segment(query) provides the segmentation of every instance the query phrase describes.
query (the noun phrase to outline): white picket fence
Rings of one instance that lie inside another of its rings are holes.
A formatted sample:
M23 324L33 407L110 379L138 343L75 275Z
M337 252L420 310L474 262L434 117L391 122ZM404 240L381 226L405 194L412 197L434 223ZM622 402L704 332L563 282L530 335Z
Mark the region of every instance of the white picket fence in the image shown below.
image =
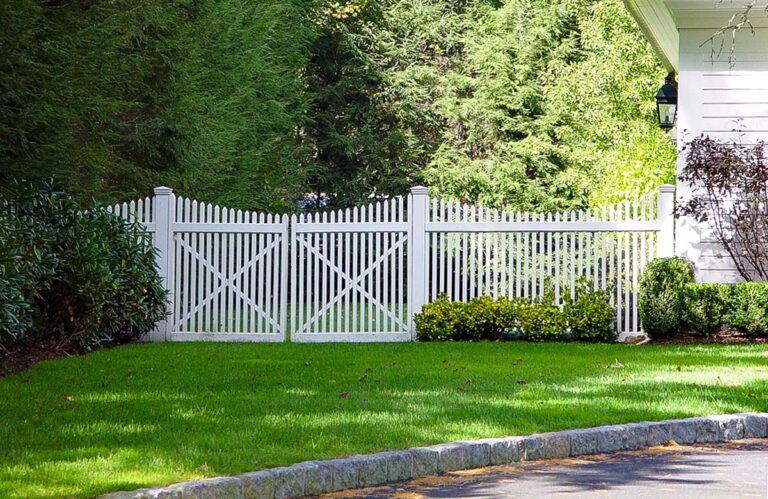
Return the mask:
M415 187L409 196L377 201L365 206L293 216L237 211L174 196L170 188L156 188L154 197L108 207L111 212L144 225L153 236L159 270L169 294L169 314L150 337L154 341L216 340L221 341L283 341L288 337L297 342L348 341L408 341L414 338L413 315L444 292L452 300L465 301L481 295L537 298L550 291L559 302L574 294L580 285L609 290L616 313L616 326L622 337L641 332L637 303L638 279L645 264L656 256L672 256L674 187L666 185L636 201L600 209L550 214L511 213L429 198L426 187Z

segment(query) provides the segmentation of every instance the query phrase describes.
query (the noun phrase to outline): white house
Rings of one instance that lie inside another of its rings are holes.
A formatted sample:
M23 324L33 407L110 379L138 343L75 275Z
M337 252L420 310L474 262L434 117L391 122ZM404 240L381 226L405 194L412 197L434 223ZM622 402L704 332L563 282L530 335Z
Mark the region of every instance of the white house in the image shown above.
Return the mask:
M743 11L752 0L623 0L667 68L676 75L678 83L677 145L679 152L686 141L703 133L714 138L725 139L737 138L737 133L743 133L743 142L752 143L759 139L768 141L768 17L764 1L755 3L749 15L755 34L747 26L736 33L735 44L731 41L732 30L725 30L722 53L720 49L721 37L716 37L711 44L706 41L720 29L728 24L733 15ZM693 261L697 270L697 278L702 281L735 281L739 277L730 258L707 233L707 229L688 219L679 219L676 223L676 253ZM677 194L679 198L687 196L687 185L678 185ZM684 155L678 154L678 172L683 167Z

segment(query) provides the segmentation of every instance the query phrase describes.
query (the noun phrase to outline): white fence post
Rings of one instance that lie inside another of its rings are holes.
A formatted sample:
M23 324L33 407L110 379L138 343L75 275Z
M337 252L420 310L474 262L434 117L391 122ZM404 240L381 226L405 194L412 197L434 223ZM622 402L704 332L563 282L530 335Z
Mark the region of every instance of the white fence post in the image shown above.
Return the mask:
M410 303L409 312L409 326L412 338L415 339L415 325L413 319L414 315L420 313L426 301L426 268L427 262L426 229L428 202L428 188L421 186L411 188L412 202L411 210L408 215L411 223L411 231L408 251L409 259L409 292L408 299Z
M290 243L289 219L288 215L283 215L279 220L283 227L281 231L281 245L280 254L281 256L279 268L280 274L280 293L279 300L280 314L279 318L281 338L283 342L288 338L289 316L288 317L289 303L288 279L289 265L295 264L295 258L290 258L290 264L289 263L289 251L295 251L294 245ZM295 300L295 293L290 293L291 300ZM291 310L291 314L294 314L294 310Z
M172 225L175 221L175 197L171 188L165 187L156 187L154 191L154 221L155 225L154 244L157 252L156 259L157 267L165 289L168 294L168 306L166 318L158 322L156 329L150 335L150 341L168 341L172 330L173 320L174 300L172 283L174 270L173 257L173 238Z
M657 255L660 257L670 257L674 256L674 208L675 186L666 184L659 187L659 195L657 201L657 215L660 226L658 237L658 242Z

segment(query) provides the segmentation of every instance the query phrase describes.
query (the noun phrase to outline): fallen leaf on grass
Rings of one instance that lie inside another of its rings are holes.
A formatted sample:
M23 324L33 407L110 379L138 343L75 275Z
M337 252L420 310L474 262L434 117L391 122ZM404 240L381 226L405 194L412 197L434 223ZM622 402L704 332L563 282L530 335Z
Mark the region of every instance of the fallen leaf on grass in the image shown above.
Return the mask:
M343 398L345 399L349 398L349 392L345 392L347 391L343 392L339 395L339 398Z

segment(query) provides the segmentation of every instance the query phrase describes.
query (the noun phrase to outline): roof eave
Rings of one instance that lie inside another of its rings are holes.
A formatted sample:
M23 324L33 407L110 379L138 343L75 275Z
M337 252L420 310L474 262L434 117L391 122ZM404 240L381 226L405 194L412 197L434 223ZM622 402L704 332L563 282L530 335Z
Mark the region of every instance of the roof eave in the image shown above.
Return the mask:
M674 19L663 0L623 0L625 5L635 20L667 70L671 72L676 72L678 68L678 55L679 39Z

